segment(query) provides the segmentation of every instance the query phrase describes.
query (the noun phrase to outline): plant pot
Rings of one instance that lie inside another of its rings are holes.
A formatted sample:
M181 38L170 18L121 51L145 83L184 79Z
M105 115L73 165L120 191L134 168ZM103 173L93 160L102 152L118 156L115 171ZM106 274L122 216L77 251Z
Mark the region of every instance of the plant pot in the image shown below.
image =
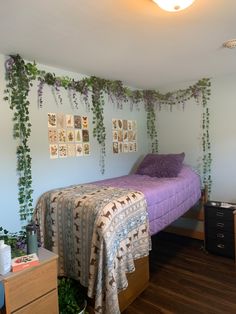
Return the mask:
M87 305L87 301L85 299L84 304L84 306L82 310L76 314L84 314L86 310Z

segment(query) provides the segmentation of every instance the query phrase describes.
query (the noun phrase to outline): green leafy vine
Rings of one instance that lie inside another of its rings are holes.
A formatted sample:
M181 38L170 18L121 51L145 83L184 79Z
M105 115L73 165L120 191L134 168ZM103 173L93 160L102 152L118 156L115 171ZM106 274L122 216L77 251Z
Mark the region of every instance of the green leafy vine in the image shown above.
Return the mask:
M91 109L93 116L93 134L100 146L100 168L102 175L105 171L105 163L106 149L105 145L106 137L106 131L104 121L104 94L108 95L110 101L116 103L118 109L122 109L124 103L129 102L132 111L135 104L137 111L140 105L144 104L146 112L147 126L147 134L151 144L151 152L158 152L158 140L156 115L157 109L165 105L169 106L171 110L174 105L182 104L183 108L187 100L193 98L199 103L201 102L203 108L202 121L202 127L203 173L202 175L203 183L208 186L209 194L211 190L211 161L209 127L209 113L208 102L210 95L210 79L203 79L185 89L181 89L173 92L162 94L155 90L132 90L124 86L121 81L114 81L102 79L94 76L90 77L86 77L77 81L68 77L59 77L52 73L44 71L38 69L36 63L27 63L18 55L10 57L6 62L6 74L7 84L4 99L9 101L10 107L13 111L13 137L18 140L17 153L17 169L19 174L19 178L18 182L19 190L18 198L20 206L20 216L21 220L30 220L33 210L32 204L33 200L32 196L33 192L32 185L31 160L30 148L28 143L31 132L31 127L29 115L29 102L28 97L33 81L38 81L38 106L43 107L43 89L44 85L51 86L55 97L56 101L62 104L63 100L61 94L62 87L67 90L73 108L79 108L79 103L77 97L77 93L79 93L87 107L90 111L90 99L92 99L92 104Z

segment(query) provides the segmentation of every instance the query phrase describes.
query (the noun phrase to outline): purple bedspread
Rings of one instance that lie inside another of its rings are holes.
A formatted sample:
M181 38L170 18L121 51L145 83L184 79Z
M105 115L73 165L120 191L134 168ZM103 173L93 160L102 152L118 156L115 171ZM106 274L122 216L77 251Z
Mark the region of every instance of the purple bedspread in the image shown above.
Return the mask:
M199 200L201 194L200 179L198 175L188 166L184 166L177 178L161 178L151 177L144 175L139 175L135 174L99 181L96 184L108 186L126 188L141 191L145 196L147 201L150 230L151 235L152 235L160 231L170 224L185 213L189 209Z

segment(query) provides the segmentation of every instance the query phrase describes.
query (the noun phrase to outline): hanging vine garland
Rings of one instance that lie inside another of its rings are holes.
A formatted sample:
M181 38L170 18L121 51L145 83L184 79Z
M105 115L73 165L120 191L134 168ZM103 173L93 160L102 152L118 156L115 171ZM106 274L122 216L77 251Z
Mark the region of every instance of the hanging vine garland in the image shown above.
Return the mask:
M89 96L91 93L92 99L93 127L93 134L100 146L100 168L102 175L105 171L105 162L106 150L105 146L106 134L103 111L104 109L104 93L108 95L110 100L116 103L118 109L122 109L124 103L130 102L130 107L133 111L134 104L139 111L139 105L144 103L147 116L147 134L150 140L152 152L158 152L158 141L156 121L156 109L168 105L171 110L174 105L182 104L183 108L189 99L193 98L203 106L202 123L203 135L202 133L203 167L203 171L202 176L203 184L208 185L208 191L211 192L211 161L209 129L209 113L208 102L210 94L210 79L202 79L195 84L185 89L181 89L170 93L162 94L154 90L132 90L123 86L122 81L112 81L94 77L89 77L76 81L68 77L58 77L53 73L46 72L38 69L35 63L27 63L18 55L9 58L6 62L6 72L7 86L5 92L6 95L4 99L10 101L10 108L14 111L13 120L13 136L20 141L17 147L17 168L19 175L19 192L20 216L21 220L30 219L33 211L31 161L30 149L28 143L31 131L31 126L29 116L29 105L28 94L34 80L38 80L38 105L40 109L43 105L43 88L45 84L51 86L58 104L62 104L61 88L68 90L68 94L73 108L78 108L77 92L81 95L82 99L85 103L88 111L90 110Z

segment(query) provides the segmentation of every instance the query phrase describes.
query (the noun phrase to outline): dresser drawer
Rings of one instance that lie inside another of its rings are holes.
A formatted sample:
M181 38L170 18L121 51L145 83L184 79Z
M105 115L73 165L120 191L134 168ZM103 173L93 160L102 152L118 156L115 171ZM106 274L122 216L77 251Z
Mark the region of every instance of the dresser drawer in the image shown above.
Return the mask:
M225 220L221 218L217 218L216 217L212 218L206 218L205 223L205 228L207 233L212 231L213 229L213 232L223 232L234 233L234 221L233 219L229 220Z
M206 246L206 250L208 250L210 252L218 254L224 256L234 258L235 254L235 251L234 242L222 239L217 239L208 237L205 244Z
M217 229L209 229L206 235L206 238L209 238L217 240L217 241L220 240L232 242L234 242L234 233L224 231Z
M225 220L233 220L233 210L228 208L214 207L210 207L206 206L205 208L205 212L206 220L216 219L216 220L220 219Z
M30 303L36 299L40 296L44 295L53 290L57 289L57 260L53 260L49 262L35 267L30 268L23 272L19 272L12 275L5 283L5 287L8 297L9 307L10 313L13 312L22 307L26 304Z

